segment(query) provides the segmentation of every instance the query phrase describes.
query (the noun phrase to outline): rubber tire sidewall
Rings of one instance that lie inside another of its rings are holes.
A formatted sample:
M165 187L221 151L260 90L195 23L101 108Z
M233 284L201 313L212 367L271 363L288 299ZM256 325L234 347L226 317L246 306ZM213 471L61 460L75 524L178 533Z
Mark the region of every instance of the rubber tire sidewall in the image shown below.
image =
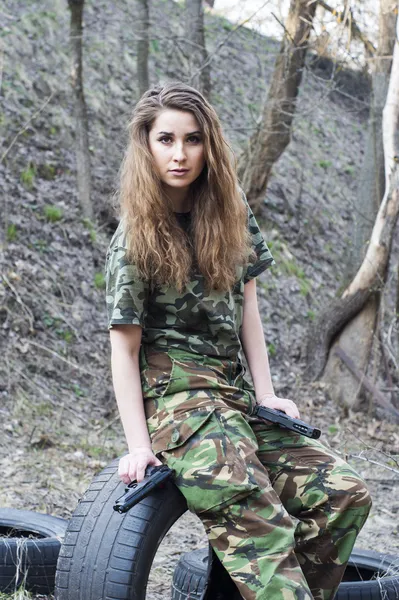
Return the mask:
M56 566L62 540L65 534L67 526L67 521L61 518L32 511L9 508L0 508L0 527L35 534L43 537L26 538L22 537L0 537L0 591L10 593L16 590L25 579L25 588L33 593L46 595L54 592ZM17 564L19 566L17 574Z
M167 532L173 524L187 509L185 499L173 483L167 483L163 489L158 489L125 514L119 514L113 510L114 501L124 493L125 488L117 473L119 458L96 475L79 503L70 520L60 552L57 566L55 596L56 600L98 600L102 599L137 600L145 600L148 576L156 550Z

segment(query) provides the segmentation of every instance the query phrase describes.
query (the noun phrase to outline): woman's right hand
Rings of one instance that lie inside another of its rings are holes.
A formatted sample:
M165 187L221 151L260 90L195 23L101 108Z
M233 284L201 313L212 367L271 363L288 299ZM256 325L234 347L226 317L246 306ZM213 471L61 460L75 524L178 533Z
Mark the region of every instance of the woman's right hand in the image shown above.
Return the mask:
M141 482L145 475L145 470L147 466L152 465L157 466L163 464L153 453L150 447L138 447L133 449L130 453L122 457L119 462L118 474L123 483L128 484L132 481Z

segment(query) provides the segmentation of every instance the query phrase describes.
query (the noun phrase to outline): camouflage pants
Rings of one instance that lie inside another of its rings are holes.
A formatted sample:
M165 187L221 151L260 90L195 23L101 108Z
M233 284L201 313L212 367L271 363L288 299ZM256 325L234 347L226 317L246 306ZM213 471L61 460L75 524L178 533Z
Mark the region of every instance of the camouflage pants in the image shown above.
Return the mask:
M350 466L319 442L249 416L254 405L253 389L243 377L243 368L240 362L195 355L188 352L171 349L167 352L141 349L140 364L147 422L154 452L176 472L176 485L186 498L189 509L200 517L212 546L245 600L325 600L332 598L341 579L357 536L369 513L371 502L367 488L359 476Z

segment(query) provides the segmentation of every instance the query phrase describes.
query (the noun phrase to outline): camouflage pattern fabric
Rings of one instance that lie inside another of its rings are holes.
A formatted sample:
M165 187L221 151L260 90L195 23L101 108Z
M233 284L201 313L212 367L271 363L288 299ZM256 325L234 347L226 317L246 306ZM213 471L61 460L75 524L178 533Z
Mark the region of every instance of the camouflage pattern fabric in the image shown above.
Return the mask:
M182 295L174 287L160 286L151 291L147 282L140 280L136 266L126 261L126 242L122 220L110 243L107 253L105 270L106 288L106 299L108 315L108 329L117 324L139 324L143 329L142 340L145 345L165 350L172 347L205 355L236 358L241 349L239 336L243 314L244 284L275 263L263 238L251 209L247 203L248 217L248 225L252 238L252 245L256 258L245 267L237 267L237 282L230 292L206 291L202 274L195 272ZM189 215L176 215L184 230L189 231Z
M255 403L253 389L244 377L244 368L239 360L218 359L174 349L164 352L147 348L139 355L145 411L154 452L176 472L175 482L187 501L190 510L200 516L215 552L234 581L245 600L327 600L332 598L341 579L356 538L368 515L371 503L367 488L357 473L339 457L320 443L250 416Z

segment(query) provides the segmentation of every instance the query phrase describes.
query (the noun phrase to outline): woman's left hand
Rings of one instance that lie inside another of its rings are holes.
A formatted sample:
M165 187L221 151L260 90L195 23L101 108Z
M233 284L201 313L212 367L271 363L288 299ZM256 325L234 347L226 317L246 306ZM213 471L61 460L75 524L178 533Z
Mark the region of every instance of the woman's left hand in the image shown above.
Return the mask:
M278 397L274 394L266 394L257 399L257 404L285 412L289 416L293 418L300 418L299 410L296 404L292 400Z

